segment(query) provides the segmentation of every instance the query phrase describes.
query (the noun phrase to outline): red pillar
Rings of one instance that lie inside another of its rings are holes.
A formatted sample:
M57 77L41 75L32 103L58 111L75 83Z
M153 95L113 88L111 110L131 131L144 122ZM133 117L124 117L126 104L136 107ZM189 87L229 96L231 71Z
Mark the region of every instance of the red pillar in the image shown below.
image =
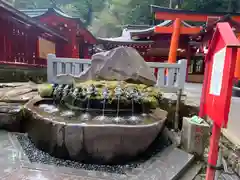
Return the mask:
M71 49L72 54L71 57L75 58L79 58L79 48L78 47L76 35L77 33L76 34L76 29L71 28L73 29L70 31L71 35L70 33L71 37L72 44L71 42L72 50Z
M191 48L188 44L187 55L187 63L186 76L186 83L188 80L188 74L189 68L191 64L191 59L192 55Z
M168 63L176 63L177 57L177 51L179 43L180 33L181 26L181 22L180 18L176 18L175 22L174 23L174 28L173 33L171 39L170 49L169 52Z
M235 72L234 77L238 80L240 80L240 49L238 49L237 54L236 64L235 68ZM239 35L238 40L240 40L240 36Z
M68 42L69 43L65 44L64 49L64 55L63 53L64 57L66 57L75 58L79 56L78 50L76 44L77 43L75 30L73 29L72 28L70 32L68 29L68 33L67 31L66 35L68 39Z
M206 174L206 180L214 180L215 176L215 171L214 166L216 166L218 158L219 142L220 137L221 133L221 128L216 125L214 122L212 130L212 135L210 139L210 147L208 157L208 166Z
M206 58L208 57L206 55L205 57L205 64L204 75L204 79L202 87L201 97L200 102L199 113L199 117L204 118L205 114L205 100L207 88L207 80L209 75L208 70L209 65L207 64L209 63ZM211 40L208 43L208 47L210 46Z

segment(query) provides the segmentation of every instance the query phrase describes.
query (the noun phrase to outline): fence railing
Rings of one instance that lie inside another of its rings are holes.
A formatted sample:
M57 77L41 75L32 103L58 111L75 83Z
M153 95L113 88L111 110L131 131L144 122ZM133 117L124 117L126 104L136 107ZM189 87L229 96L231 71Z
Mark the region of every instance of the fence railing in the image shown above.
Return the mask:
M157 69L157 81L156 86L168 92L176 92L181 89L181 91L184 87L186 74L187 62L187 60L183 59L184 60L180 60L175 64L163 63L151 62L147 62L147 63L151 69L152 68L154 74L155 69ZM53 83L56 76L60 74L65 74L78 75L82 72L84 71L91 66L91 60L89 59L64 58L58 57L57 57L53 54L49 54L48 56L47 63L47 74L48 82ZM167 74L166 72L167 69Z

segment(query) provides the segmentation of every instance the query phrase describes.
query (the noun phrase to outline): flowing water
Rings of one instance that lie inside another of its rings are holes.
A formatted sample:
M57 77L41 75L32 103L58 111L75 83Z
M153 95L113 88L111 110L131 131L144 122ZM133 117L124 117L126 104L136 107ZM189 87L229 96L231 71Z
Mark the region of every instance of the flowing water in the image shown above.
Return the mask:
M144 104L142 102L142 116L147 116ZM143 99L146 97L146 93L144 93L142 94L141 95Z
M132 103L132 116L134 116L134 102L133 97L131 101Z
M35 106L36 110L40 115L49 117L50 118L54 118L55 121L74 123L98 124L130 124L128 125L135 124L150 124L160 120L152 117L152 116L148 114L145 116L140 115L142 114L135 114L132 117L133 113L131 109L127 111L123 111L117 110L117 117L116 115L116 111L107 109L97 109L93 109L89 108L86 115L86 112L79 110L72 110L62 105L56 105L51 101L47 102L42 102ZM103 114L104 116L106 118L103 118Z
M134 111L134 99L132 98L131 102L132 100L132 114L130 118L130 121L131 119L132 123L136 123L134 124L139 123L137 122L142 120L138 117L140 116L135 116Z
M105 111L106 99L104 99L103 104L102 112L102 116L103 118L101 119L105 118Z
M117 101L117 109L116 118L115 116L114 120L115 123L119 123L124 120L119 116L120 104L120 96L118 96Z
M85 113L84 113L79 116L80 117L80 121L85 121L83 122L91 120L91 114L89 113L89 109L90 99L88 96L87 100L87 104L86 108Z
M103 121L107 119L107 116L105 116L105 111L106 99L103 100L102 114L102 115L97 118L98 120Z

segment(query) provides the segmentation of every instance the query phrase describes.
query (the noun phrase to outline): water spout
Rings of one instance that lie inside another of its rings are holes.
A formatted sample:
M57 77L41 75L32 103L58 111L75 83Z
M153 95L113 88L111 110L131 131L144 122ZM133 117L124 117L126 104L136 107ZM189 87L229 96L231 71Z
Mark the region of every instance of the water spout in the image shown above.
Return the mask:
M122 87L121 89L120 84L118 84L114 91L115 91L115 95L117 98L117 110L116 117L114 119L115 122L118 123L122 120L121 119L119 116L120 104L120 98L123 92L122 91Z
M94 87L92 85L90 86L85 90L85 88L82 92L82 96L85 96L87 101L87 105L85 111L85 113L80 116L81 121L87 121L91 119L91 116L89 112L88 113L89 109L90 101L91 97L95 91Z
M148 116L147 115L145 111L144 99L148 96L147 95L146 93L141 93L140 97L141 96L142 113L141 115L144 117Z
M102 116L100 116L99 120L104 121L102 120L106 119L105 114L106 102L109 97L109 92L107 88L104 88L102 93L103 97L103 101L102 112Z

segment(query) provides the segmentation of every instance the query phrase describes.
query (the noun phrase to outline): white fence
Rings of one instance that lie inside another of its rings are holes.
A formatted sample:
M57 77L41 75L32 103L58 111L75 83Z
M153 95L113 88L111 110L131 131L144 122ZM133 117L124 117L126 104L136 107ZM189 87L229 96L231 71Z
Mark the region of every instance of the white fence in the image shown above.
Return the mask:
M168 92L178 92L176 91L181 90L184 88L186 73L187 64L187 60L183 59L184 60L179 60L178 63L174 64L165 63L147 62L148 66L152 68L154 73L155 68L157 68L158 69L157 80L156 86ZM47 63L47 74L48 82L53 83L54 80L57 75L62 74L67 74L78 75L89 67L91 66L91 60L89 59L64 58L58 57L57 57L53 54L49 54L48 56ZM165 76L165 72L166 68L168 72Z

